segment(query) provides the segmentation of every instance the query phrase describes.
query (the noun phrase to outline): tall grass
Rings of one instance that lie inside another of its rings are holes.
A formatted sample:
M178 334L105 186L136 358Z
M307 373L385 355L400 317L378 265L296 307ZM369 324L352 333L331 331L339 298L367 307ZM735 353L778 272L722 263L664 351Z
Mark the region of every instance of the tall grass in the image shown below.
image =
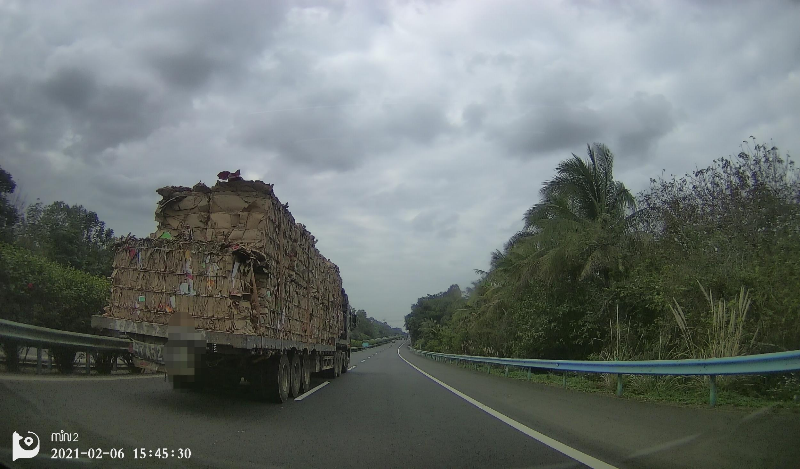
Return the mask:
M698 282L709 307L708 315L701 315L699 327L691 327L684 310L673 297L674 306L668 305L682 334L687 355L691 358L710 358L731 357L745 354L751 349L758 331L755 332L749 344L744 343L746 320L747 314L752 302L746 289L742 287L737 298L727 302L723 299L715 300L711 291L706 289ZM704 339L697 338L705 329Z

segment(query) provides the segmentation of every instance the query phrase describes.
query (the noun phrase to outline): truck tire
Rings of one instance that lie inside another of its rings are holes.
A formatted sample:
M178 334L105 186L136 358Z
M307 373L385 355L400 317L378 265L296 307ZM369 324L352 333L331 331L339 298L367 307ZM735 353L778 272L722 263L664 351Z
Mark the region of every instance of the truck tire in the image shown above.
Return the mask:
M257 370L255 378L254 389L257 399L263 401L269 401L281 403L288 401L290 374L289 360L284 353L268 360L266 365Z
M302 360L302 370L301 372L302 376L301 383L301 393L309 392L311 388L311 367L312 365L311 358L308 354L304 354Z
M341 352L337 351L336 353L335 351L334 366L334 378L339 377L341 373L342 356Z
M342 359L341 374L347 373L349 366L350 355L346 352L341 352Z
M277 377L277 382L274 388L273 400L280 403L285 403L288 399L290 384L290 368L288 359L286 354L281 354L280 357L274 360L274 364L271 368L275 369L270 373Z
M301 395L302 373L302 367L300 353L292 353L292 357L290 361L290 386L289 393L293 399Z

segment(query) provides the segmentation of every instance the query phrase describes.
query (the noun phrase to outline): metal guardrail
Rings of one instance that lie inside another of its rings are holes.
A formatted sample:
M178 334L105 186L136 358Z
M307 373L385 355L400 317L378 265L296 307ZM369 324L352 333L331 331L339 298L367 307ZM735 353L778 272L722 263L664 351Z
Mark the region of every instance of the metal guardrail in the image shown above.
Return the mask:
M35 326L0 319L0 338L10 339L25 344L71 347L83 350L110 351L128 351L131 342L128 340L110 337L71 332Z
M71 348L87 352L86 368L88 372L90 366L89 351L108 352L130 352L131 340L65 331L41 327L0 319L0 341L11 341L26 345L37 346L37 373L41 372L42 366L42 348L57 347Z
M710 386L709 402L711 406L716 405L717 396L716 375L744 375L782 373L800 371L800 350L794 351L724 358L673 360L623 361L586 361L562 360L519 359L446 354L416 350L412 348L412 352L438 361L461 362L487 365L487 371L493 365L505 366L505 374L508 375L508 366L528 369L528 379L533 368L564 372L614 374L617 378L617 395L622 396L624 374L670 376L709 376ZM566 374L564 374L564 385L566 388Z

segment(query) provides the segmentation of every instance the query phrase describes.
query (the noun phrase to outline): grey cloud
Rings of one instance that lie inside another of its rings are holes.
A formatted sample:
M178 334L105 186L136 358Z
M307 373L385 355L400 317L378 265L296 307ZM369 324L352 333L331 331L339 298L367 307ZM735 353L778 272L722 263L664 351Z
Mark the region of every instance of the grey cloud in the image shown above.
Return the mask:
M50 100L41 92L41 88L23 76L0 77L0 141L0 157L9 158L17 155L21 158L28 152L37 152L49 150L55 147L62 135L62 128L61 117L54 112Z
M475 54L474 54L467 59L465 65L467 71L472 73L483 67L489 66L508 69L517 63L518 60L516 56L506 52L492 53L486 53L480 52Z
M230 140L246 147L276 152L281 159L320 171L329 170L343 171L355 168L367 158L378 157L404 143L415 145L431 144L438 136L453 130L442 110L436 104L416 99L382 106L376 111L359 113L359 107L366 101L359 98L354 91L346 89L318 90L297 105L288 108L262 111L260 114L240 117L238 126L230 134Z
M663 95L649 95L645 93L636 93L631 99L617 103L613 102L602 108L594 108L583 105L551 104L542 105L505 125L496 125L489 129L489 135L506 148L512 156L524 159L529 159L555 152L572 150L592 142L605 142L617 153L641 159L648 156L654 145L662 138L675 128L677 120L675 108Z
M286 109L286 104L276 106L280 109L263 111L259 114L241 117L230 135L232 141L246 147L277 152L278 156L288 162L314 168L344 170L353 168L364 156L364 139L370 136L358 133L341 108L352 101L353 97L352 92L340 90L329 90L325 92L317 92L313 98Z
M125 200L155 197L155 190L149 184L149 179L144 171L143 173L130 175L120 174L105 174L95 180L94 185L101 193L108 194L108 197Z
M527 115L514 119L509 125L493 129L490 134L514 156L526 159L552 152L576 147L592 141L602 141L603 133L605 127L603 114L586 107L558 106L554 105L541 107L531 111Z
M448 132L453 129L447 120L442 108L434 102L418 100L400 102L399 104L390 104L385 107L384 120L382 129L386 134L407 139L413 142L426 144L431 142L439 135Z
M140 53L146 63L150 64L168 85L181 89L193 91L207 83L213 75L223 75L236 82L251 60L256 57L271 43L275 30L284 20L288 8L284 1L248 2L234 4L206 1L189 8L174 5L153 13L149 23L151 37L145 39Z
M462 117L469 129L472 130L480 128L487 114L486 106L476 103L472 103L467 105L462 112Z
M164 80L171 85L180 88L195 89L205 84L213 73L222 67L224 62L211 56L205 51L195 48L188 50L176 52L168 52L158 51L153 53L148 59Z
M447 212L440 210L427 210L417 215L411 222L412 227L415 232L423 234L428 233L442 239L449 239L454 237L457 233L457 225L459 218L458 213L452 212Z
M647 155L658 140L667 134L675 127L676 121L672 104L663 95L651 96L639 93L635 96L630 104L621 111L623 115L620 120L623 125L619 125L618 146L617 153L634 157L641 157Z
M565 64L558 61L555 65L543 66L533 59L528 59L518 74L519 79L513 92L521 108L532 105L542 104L554 106L569 104L577 105L592 97L599 87L595 84L596 78L586 65Z
M77 156L91 156L120 144L144 138L162 125L162 118L171 104L168 100L159 100L142 87L117 85L101 86L96 98L90 102L86 109L73 110L69 113L73 129L76 129L81 137L80 141L72 145L68 152Z
M147 22L164 39L211 50L224 50L233 53L247 54L260 50L272 35L276 27L283 21L288 8L287 2L281 0L265 2L259 1L243 1L235 4L207 0L192 4L188 7L182 3L168 3L163 9L155 11Z
M59 127L62 133L73 134L76 138L67 150L67 154L75 156L89 157L120 144L144 138L162 125L161 117L175 102L157 97L157 91L138 84L129 83L113 84L99 83L92 71L73 67L65 67L56 70L43 79L40 86L43 94L63 109L66 118Z
M85 70L70 67L61 69L46 79L43 86L45 94L57 102L72 110L82 110L86 108L92 98L96 95L97 87L94 77L90 73Z

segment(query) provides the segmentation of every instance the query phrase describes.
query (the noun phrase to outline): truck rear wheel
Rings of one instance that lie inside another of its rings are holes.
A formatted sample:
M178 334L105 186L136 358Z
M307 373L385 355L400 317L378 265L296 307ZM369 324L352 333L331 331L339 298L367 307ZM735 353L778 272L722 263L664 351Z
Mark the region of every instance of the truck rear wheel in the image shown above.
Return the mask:
M274 399L277 402L282 403L287 401L290 387L290 368L288 359L285 354L281 354L273 366L275 369L270 373L273 375L277 375L277 385L275 390Z
M290 362L290 388L289 393L294 399L300 395L302 376L302 367L299 353L293 353Z
M304 393L310 391L311 387L311 367L312 365L311 358L308 354L304 354L302 360L302 368L301 372L302 376L301 383L301 392Z
M287 402L290 385L290 368L288 359L284 353L268 360L266 365L257 370L254 385L254 389L257 399L264 401L271 401L280 403Z
M347 373L349 366L349 361L350 357L348 353L343 351L341 354L342 357L341 364L342 362L341 371L342 374Z

